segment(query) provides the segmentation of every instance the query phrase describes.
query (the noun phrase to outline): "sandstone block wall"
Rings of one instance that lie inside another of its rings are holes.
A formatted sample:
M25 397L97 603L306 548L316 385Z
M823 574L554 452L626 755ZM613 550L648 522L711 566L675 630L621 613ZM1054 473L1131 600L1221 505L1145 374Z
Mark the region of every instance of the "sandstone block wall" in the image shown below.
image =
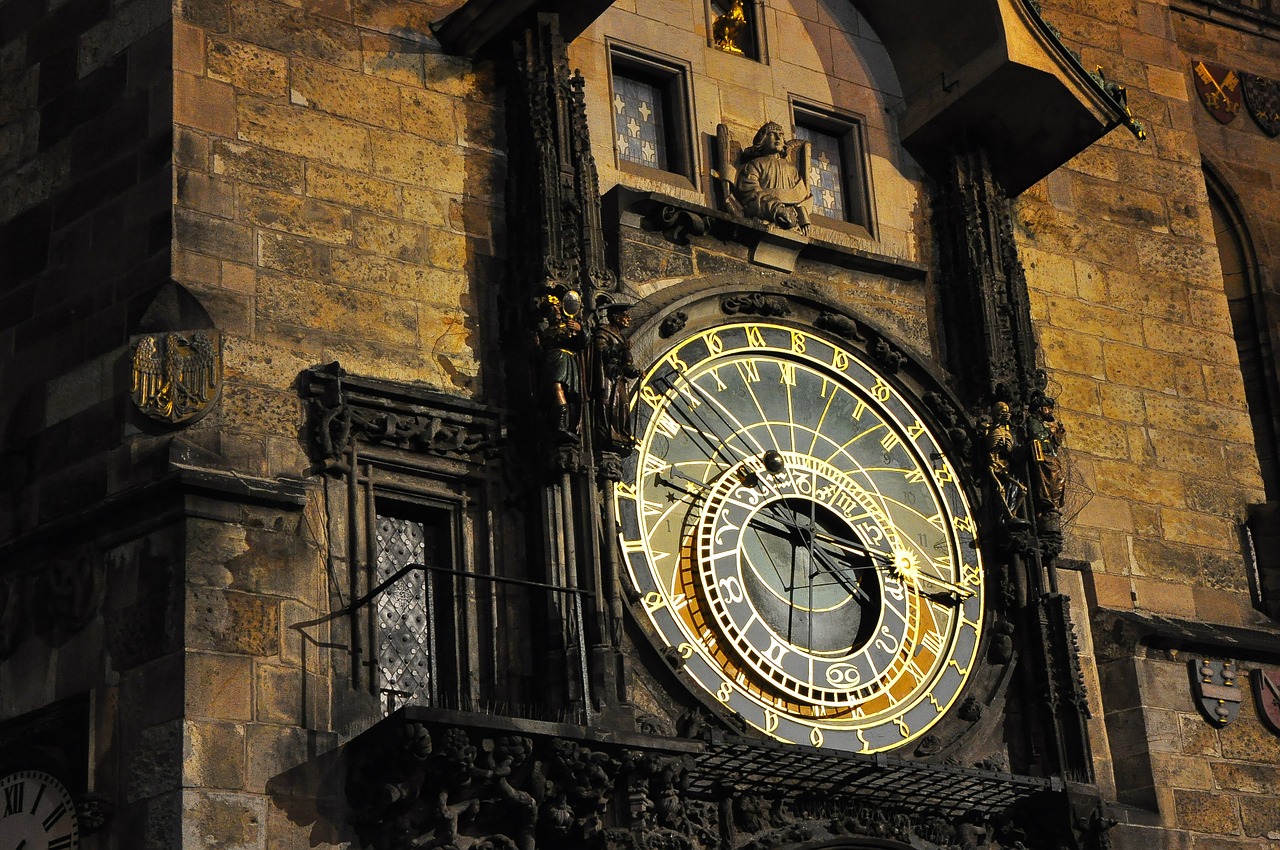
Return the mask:
M1066 556L1087 563L1084 585L1091 607L1165 615L1229 627L1264 621L1252 606L1240 531L1250 505L1265 500L1206 194L1202 159L1221 164L1260 209L1269 209L1280 174L1280 146L1240 115L1233 131L1221 131L1197 99L1190 74L1194 60L1222 58L1202 51L1212 41L1233 58L1225 64L1277 77L1275 40L1246 36L1226 25L1212 25L1159 1L1050 0L1044 10L1088 69L1101 66L1107 78L1127 86L1130 107L1150 135L1144 142L1119 128L1020 198L1015 213L1039 337L1068 432L1074 493ZM1098 767L1114 779L1119 799L1151 812L1153 821L1121 826L1115 836L1122 846L1262 848L1274 838L1280 822L1258 813L1271 804L1255 781L1274 772L1276 739L1264 731L1247 699L1235 723L1217 730L1195 709L1184 655L1150 651L1145 658L1118 658L1136 647L1128 645L1099 651L1102 716L1095 720Z
M106 450L118 444L122 436L117 356L140 309L139 298L165 280L169 274L172 116L170 9L164 0L133 0L115 4L101 0L11 0L0 9L0 213L0 419L0 442L12 449L0 463L0 476L11 484L0 497L0 539L93 502L115 488Z

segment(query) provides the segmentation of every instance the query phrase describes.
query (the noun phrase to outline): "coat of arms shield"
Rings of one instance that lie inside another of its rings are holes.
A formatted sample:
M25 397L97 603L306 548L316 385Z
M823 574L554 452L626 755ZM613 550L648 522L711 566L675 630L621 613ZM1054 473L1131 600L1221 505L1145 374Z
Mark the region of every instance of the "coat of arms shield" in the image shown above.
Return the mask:
M1261 669L1255 669L1252 674L1253 680L1253 692L1259 718L1264 725L1272 732L1280 736L1280 671L1269 671Z
M1197 61L1193 66L1193 76L1196 90L1203 104L1216 120L1225 125L1233 121L1240 109L1243 101L1239 77L1235 71L1219 64Z
M1238 671L1233 661L1203 658L1189 661L1193 693L1205 717L1218 726L1224 726L1236 719L1243 696L1238 679Z
M136 339L133 352L131 397L139 410L149 417L170 425L191 421L205 413L216 399L220 389L222 369L220 333L216 330L204 329L152 334Z
M1244 99L1250 113L1261 129L1272 137L1280 134L1280 81L1254 74L1241 72L1241 76Z

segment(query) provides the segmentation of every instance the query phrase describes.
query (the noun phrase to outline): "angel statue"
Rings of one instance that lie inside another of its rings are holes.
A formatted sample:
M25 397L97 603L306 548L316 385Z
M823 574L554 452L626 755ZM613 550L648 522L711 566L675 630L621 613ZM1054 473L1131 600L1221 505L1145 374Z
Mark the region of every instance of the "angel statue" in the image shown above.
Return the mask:
M785 140L783 126L771 121L764 124L756 133L752 146L742 152L743 165L738 170L735 185L736 193L745 214L785 229L795 229L807 234L813 197L807 182L809 149L808 144L800 140Z

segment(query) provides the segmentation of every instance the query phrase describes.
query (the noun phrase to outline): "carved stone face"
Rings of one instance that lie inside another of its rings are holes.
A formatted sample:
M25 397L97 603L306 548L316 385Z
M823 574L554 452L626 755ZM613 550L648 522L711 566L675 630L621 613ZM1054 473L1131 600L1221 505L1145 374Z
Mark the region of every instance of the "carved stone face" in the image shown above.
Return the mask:
M785 141L783 127L773 122L769 122L761 127L754 142L762 152L778 154L783 152L785 148Z

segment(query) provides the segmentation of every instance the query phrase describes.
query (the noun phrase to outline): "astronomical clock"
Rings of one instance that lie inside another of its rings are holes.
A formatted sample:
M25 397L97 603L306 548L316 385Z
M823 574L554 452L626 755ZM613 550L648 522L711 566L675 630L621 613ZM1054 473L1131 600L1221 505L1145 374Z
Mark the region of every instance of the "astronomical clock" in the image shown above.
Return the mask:
M885 344L870 349L857 321L835 312L756 293L664 337L657 331L637 335L637 351L648 363L634 396L636 452L628 461L614 503L637 619L695 694L715 710L780 741L866 753L890 750L921 737L956 705L977 662L986 606L979 531L960 460L924 399L929 391L936 407L940 390L903 377L905 356Z

